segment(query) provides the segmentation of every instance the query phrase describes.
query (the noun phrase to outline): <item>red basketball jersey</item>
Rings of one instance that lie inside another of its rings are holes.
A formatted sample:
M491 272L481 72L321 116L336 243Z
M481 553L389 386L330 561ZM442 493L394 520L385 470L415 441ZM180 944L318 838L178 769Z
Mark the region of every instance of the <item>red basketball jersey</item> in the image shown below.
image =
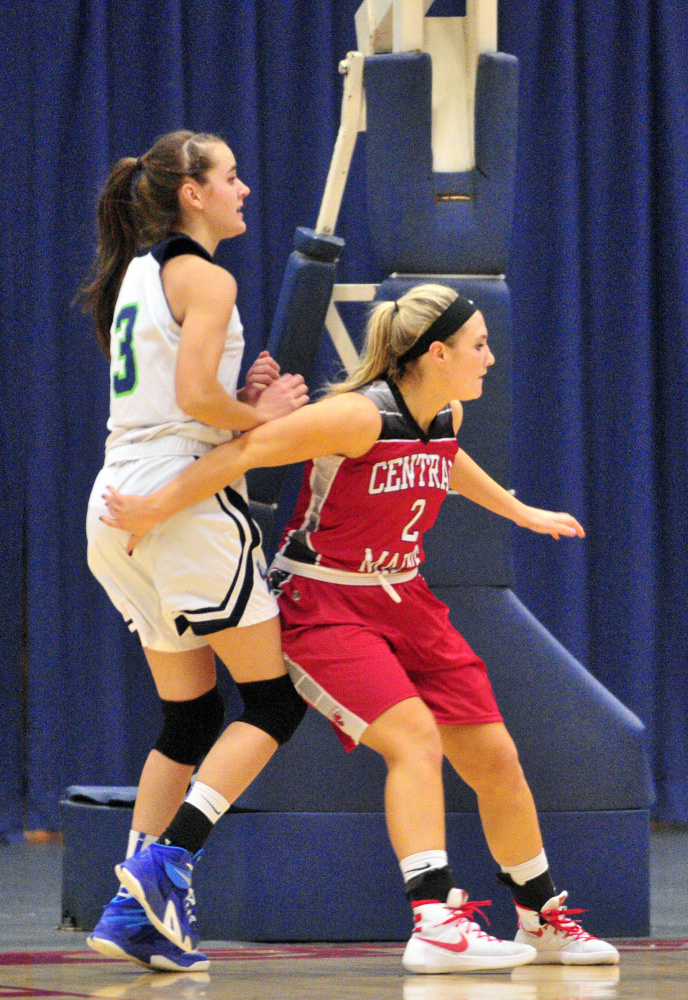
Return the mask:
M410 413L398 388L392 383L377 381L358 390L376 404L382 417L381 433L375 445L363 456L353 459L335 455L310 461L306 464L302 486L294 516L285 529L280 545L279 553L293 561L359 573L402 572L416 569L424 559L422 544L423 534L433 525L449 487L450 471L458 449L450 407L445 408L436 416L427 433L423 432Z

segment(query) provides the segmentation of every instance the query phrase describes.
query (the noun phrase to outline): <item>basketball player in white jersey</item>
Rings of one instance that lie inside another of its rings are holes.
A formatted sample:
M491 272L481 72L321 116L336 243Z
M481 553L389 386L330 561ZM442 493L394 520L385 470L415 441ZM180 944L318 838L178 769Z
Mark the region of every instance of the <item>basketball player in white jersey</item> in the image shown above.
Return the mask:
M242 791L298 725L305 709L286 672L281 651L278 608L268 586L259 530L250 517L244 478L225 483L217 494L154 531L132 558L126 553L125 538L102 524L104 485L115 481L122 489L151 493L215 446L248 429L293 411L308 401L302 377L283 374L265 351L250 369L244 389L236 391L244 345L234 277L212 261L219 242L245 232L242 208L250 189L239 179L233 152L216 136L180 131L163 136L143 157L120 159L108 179L98 209L100 241L94 273L82 291L86 309L94 316L98 341L110 363L110 414L104 466L94 485L87 513L88 565L141 642L161 700L164 724L142 771L127 856L159 838L176 815L182 830L188 813L206 833L227 805ZM162 970L195 971L207 968L207 956L178 948L151 925L139 903L123 888L107 907L87 943L97 951ZM224 706L216 685L215 654L225 663L243 696L244 714L223 732ZM204 760L187 807L181 809L193 770Z
M388 769L385 799L388 828L413 910L414 930L402 960L407 971L426 973L509 967L531 961L564 964L616 964L619 956L615 947L588 934L565 906L566 892L556 892L545 853L535 806L513 742L504 725L483 662L449 623L448 610L430 591L417 570L423 559L422 534L431 527L449 487L527 529L555 536L583 537L583 529L573 516L527 507L485 474L456 443L463 413L461 401L480 397L483 380L494 361L482 316L471 301L441 285L422 285L374 309L369 322L365 352L353 374L323 400L214 450L152 497L137 498L110 491L108 524L139 534L211 494L224 479L254 467L306 461L301 495L270 574L279 595L284 651L297 691L328 717L348 750L360 741L383 755ZM515 942L502 942L484 933L472 919L477 907L454 884L446 853L441 764L444 755L475 793L488 846L515 901L520 926ZM146 877L136 883L136 858L122 865L130 887L153 913Z

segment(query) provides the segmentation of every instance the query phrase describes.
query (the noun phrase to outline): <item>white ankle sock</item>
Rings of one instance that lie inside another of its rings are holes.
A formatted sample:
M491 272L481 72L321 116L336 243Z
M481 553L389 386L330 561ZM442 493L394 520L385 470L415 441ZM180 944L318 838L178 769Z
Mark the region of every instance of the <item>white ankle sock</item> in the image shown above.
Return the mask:
M548 868L548 863L544 849L535 858L515 866L500 866L503 873L508 874L518 885L523 885L528 881L544 873Z
M126 857L127 859L144 849L157 840L156 835L145 834L141 832L131 829L129 835ZM131 897L129 891L120 883L118 893L118 897Z
M421 874L431 870L444 868L448 866L448 861L447 852L443 850L431 850L420 852L406 857L399 862L405 883Z
M212 824L216 823L219 819L229 808L230 803L216 790L201 782L195 781L186 797L185 802L193 806L203 813Z
M131 829L129 835L126 857L128 859L154 842L158 839L156 835L147 834Z

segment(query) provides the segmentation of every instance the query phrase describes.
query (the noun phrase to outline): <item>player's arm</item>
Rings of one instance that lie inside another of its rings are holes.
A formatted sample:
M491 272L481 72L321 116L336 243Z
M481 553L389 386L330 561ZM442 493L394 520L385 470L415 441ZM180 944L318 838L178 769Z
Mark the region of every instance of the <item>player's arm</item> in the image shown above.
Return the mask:
M585 537L584 530L577 520L569 514L538 509L524 504L502 487L477 465L463 450L459 449L450 474L450 487L458 493L491 511L513 521L518 525L540 533L549 534L558 539L560 535L572 537Z
M171 309L181 326L175 375L175 392L178 405L189 416L205 424L227 430L247 430L291 411L307 401L306 388L301 376L284 376L273 381L261 394L255 405L249 405L229 395L218 381L217 374L225 343L227 330L236 299L236 282L232 275L221 267L194 255L181 255L167 262L163 271L163 284Z
M111 516L102 518L107 524L140 536L156 524L183 509L216 493L252 468L280 466L333 454L357 457L368 451L379 437L381 422L379 411L372 401L356 393L346 393L326 399L264 424L205 454L164 487L147 497L123 495L109 486L106 501Z

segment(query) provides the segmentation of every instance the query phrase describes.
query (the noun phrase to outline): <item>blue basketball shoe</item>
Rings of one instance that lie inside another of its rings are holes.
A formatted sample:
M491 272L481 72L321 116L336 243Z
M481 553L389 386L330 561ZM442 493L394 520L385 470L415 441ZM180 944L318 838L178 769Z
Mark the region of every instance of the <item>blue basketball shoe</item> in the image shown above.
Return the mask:
M121 890L107 905L95 928L87 938L87 944L95 951L107 957L130 960L148 969L164 972L201 972L208 969L209 963L207 956L198 951L184 952L162 935L149 921L140 903L125 890Z
M202 852L193 857L183 848L164 845L156 842L115 867L115 871L122 884L141 904L152 925L170 941L186 952L193 952L199 941L195 911L195 900L191 880L194 865Z

